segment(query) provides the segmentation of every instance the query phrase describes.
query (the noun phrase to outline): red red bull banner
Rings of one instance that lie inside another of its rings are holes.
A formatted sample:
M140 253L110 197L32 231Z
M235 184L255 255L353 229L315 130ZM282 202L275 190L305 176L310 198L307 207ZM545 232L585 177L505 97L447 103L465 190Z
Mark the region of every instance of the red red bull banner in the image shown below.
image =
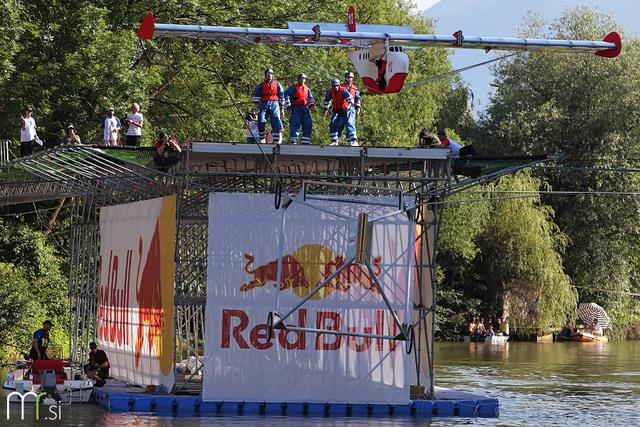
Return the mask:
M209 245L203 399L209 401L246 401L368 403L406 404L409 400L409 388L412 371L404 342L381 337L398 335L400 330L394 316L402 323L412 318L413 270L415 225L406 214L391 215L397 210L397 198L375 198L376 206L361 198L354 204L351 200L294 202L286 210L273 208L273 195L237 194L211 194L209 206ZM356 241L353 224L357 224L358 214L365 212L372 219L370 268L363 264L349 264ZM306 331L275 329L268 341L267 315L277 309L280 314L291 313L283 322L287 328L298 328ZM278 282L278 259L282 250L282 260ZM297 309L291 311L309 295L313 295ZM382 292L391 306L386 306Z
M114 378L140 385L164 385L171 389L174 383L173 365L175 248L176 228L176 195L124 205L102 208L100 212L100 273L98 297L98 344L108 355L111 367L110 373Z

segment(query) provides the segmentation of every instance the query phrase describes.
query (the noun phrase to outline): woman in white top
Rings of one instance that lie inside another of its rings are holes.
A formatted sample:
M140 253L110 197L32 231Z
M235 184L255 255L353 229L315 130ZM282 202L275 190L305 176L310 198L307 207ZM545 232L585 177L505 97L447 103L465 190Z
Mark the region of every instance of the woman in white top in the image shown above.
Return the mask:
M128 131L126 137L126 146L140 146L141 140L141 129L143 125L143 116L139 112L139 106L136 102L131 105L131 113L127 115L129 126Z

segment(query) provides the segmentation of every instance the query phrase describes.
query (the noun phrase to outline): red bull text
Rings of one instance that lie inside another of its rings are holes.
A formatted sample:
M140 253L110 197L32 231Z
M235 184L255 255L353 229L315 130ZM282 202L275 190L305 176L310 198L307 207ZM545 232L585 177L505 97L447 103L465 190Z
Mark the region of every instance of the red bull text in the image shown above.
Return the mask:
M278 338L267 343L267 323L252 323L247 313L240 309L222 309L221 349L235 347L243 349L249 349L268 350L278 343L284 350L306 350L308 345L307 334L315 335L314 349L319 350L338 350L346 346L350 349L357 352L363 352L372 348L377 351L398 351L399 347L397 341L379 338L363 337L281 330L274 330L271 338ZM345 327L341 313L329 310L320 310L315 313L315 329L334 331L358 332L381 335L387 333L394 336L400 332L393 320L389 321L387 310L375 310L375 325L365 327L360 332L353 327ZM308 313L306 309L298 309L297 325L291 324L285 325L291 327L307 328Z

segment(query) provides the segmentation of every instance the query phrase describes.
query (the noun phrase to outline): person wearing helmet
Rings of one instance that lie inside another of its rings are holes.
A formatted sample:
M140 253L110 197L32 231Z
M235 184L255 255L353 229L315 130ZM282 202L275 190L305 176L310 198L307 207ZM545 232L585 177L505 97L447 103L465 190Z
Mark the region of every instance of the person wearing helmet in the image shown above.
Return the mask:
M354 100L350 93L343 87L338 79L333 79L331 83L331 88L326 92L324 106L324 116L326 116L329 108L333 103L333 114L332 114L329 128L330 134L330 145L337 145L347 121L347 112L353 103Z
M265 71L265 79L254 91L254 100L257 112L259 110L258 125L258 137L261 141L266 140L266 125L268 118L270 121L270 125L273 132L273 141L276 145L281 143L281 135L283 131L283 126L281 118L284 118L284 92L280 83L274 80L274 70L270 68Z
M358 141L356 129L356 118L359 117L361 109L360 98L360 93L356 86L353 84L354 74L348 71L345 75L345 81L342 85L351 95L353 97L354 101L352 105L347 112L346 135L347 142L352 146L358 146Z
M310 112L314 110L314 100L311 91L306 85L306 74L299 74L297 78L297 83L289 87L284 93L285 102L287 111L290 115L289 125L290 129L290 140L291 144L297 144L301 125L302 127L302 133L301 144L310 145L312 129L312 120Z

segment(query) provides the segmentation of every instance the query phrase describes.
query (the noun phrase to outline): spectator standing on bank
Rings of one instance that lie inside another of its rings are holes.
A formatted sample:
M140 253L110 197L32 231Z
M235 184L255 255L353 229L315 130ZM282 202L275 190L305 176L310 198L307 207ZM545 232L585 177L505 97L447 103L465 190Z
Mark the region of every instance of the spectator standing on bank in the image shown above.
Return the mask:
M126 138L126 146L140 146L141 140L141 130L143 126L143 115L139 111L139 106L137 103L133 103L130 108L131 108L131 113L127 117L129 126Z
M103 135L103 144L108 146L111 145L119 145L119 132L121 128L121 124L119 119L114 114L114 107L109 107L107 116L103 118L100 128Z
M21 138L20 153L21 157L31 155L33 151L33 147L35 143L38 138L36 130L37 126L35 120L32 116L33 111L32 107L27 107L25 110L25 116L21 116Z
M81 138L75 132L75 128L72 124L67 127L67 134L65 139L65 143L68 144L81 144Z

